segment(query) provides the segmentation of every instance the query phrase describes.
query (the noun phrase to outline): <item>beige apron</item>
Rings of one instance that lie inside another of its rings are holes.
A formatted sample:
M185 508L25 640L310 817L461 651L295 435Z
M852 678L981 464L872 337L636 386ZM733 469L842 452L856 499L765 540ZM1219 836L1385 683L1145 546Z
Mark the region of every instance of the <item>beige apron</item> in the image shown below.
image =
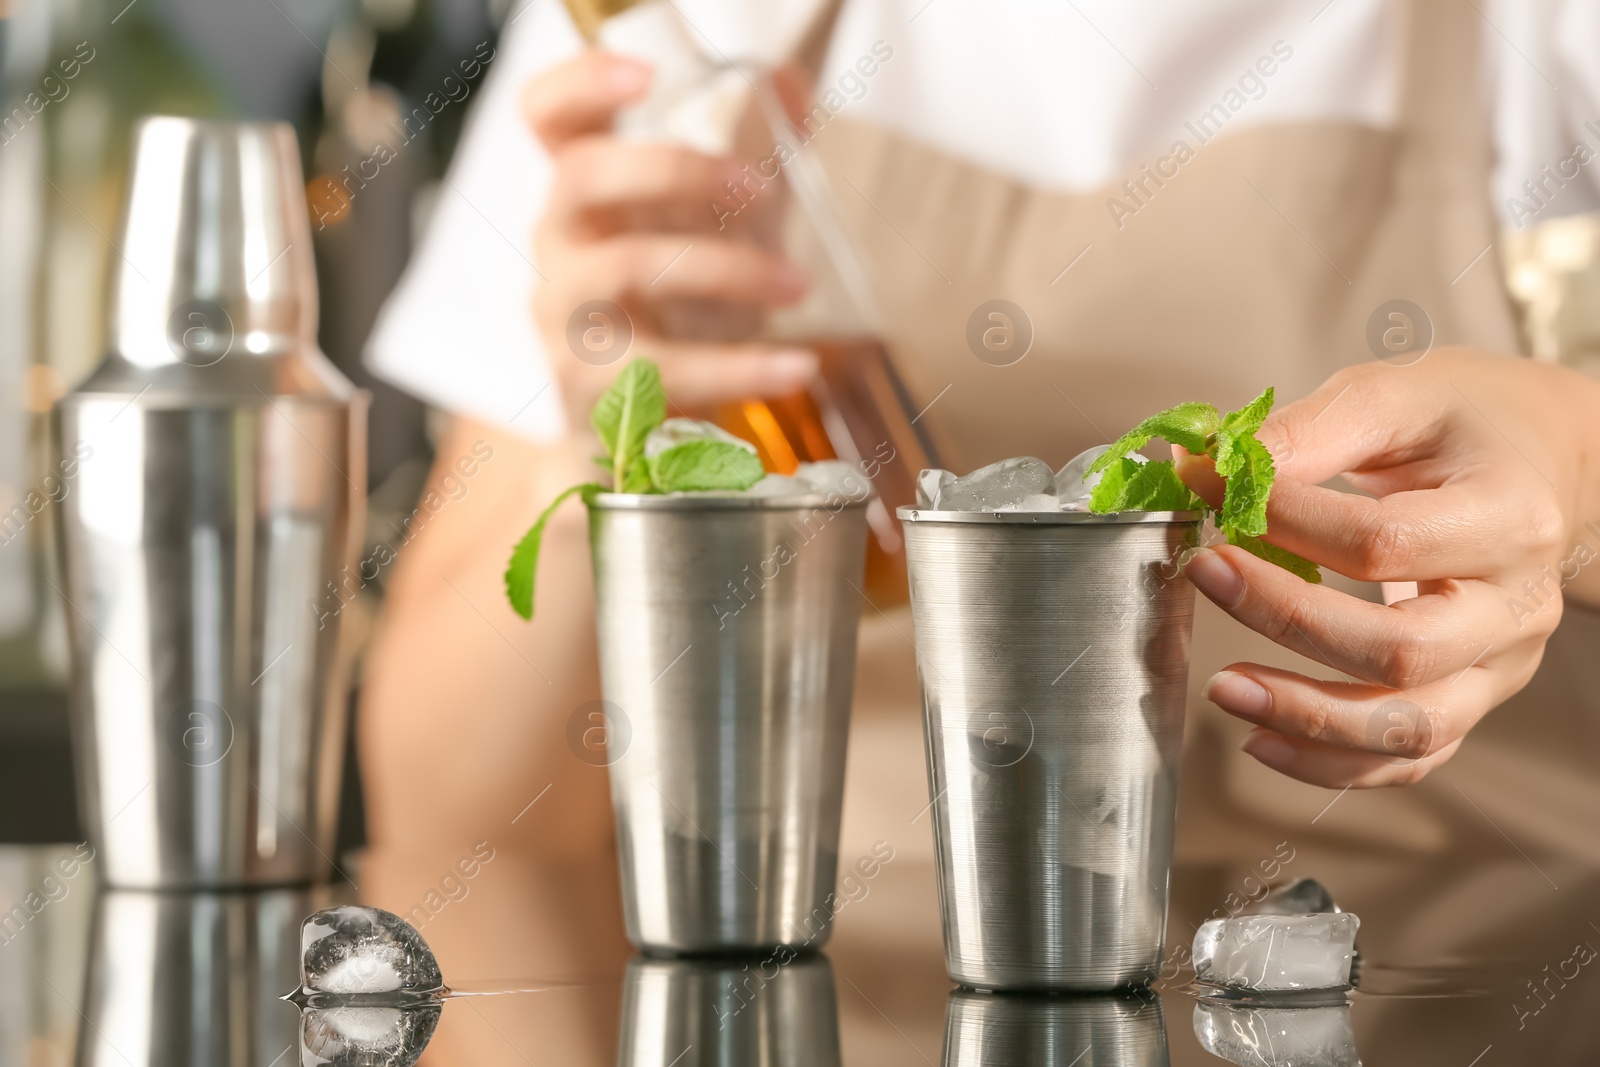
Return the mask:
M1481 255L1498 236L1488 190L1490 151L1478 77L1481 18L1470 4L1417 0L1410 10L1398 126L1390 131L1332 121L1231 130L1209 142L1119 227L1106 205L1122 185L1075 195L1041 191L884 131L836 118L816 140L881 287L889 342L928 421L962 470L1013 455L1037 455L1055 465L1164 406L1193 398L1234 408L1271 383L1285 401L1308 393L1338 367L1373 359L1364 337L1369 314L1382 303L1403 296L1428 311L1439 344L1474 344L1514 354L1521 346L1495 254ZM1194 640L1171 943L1182 944L1260 862L1292 852L1279 877L1317 876L1363 918L1368 962L1434 961L1459 952L1497 954L1563 888L1578 892L1576 868L1600 862L1600 702L1599 619L1572 607L1529 689L1485 719L1447 766L1413 788L1337 793L1288 780L1237 751L1248 727L1199 699L1198 688L1228 661L1251 660L1334 676L1251 633L1200 598ZM909 864L933 862L910 612L901 607L863 617L841 860L888 840ZM993 297L1019 304L1035 329L1031 352L1011 367L978 360L966 345L967 316ZM905 880L907 928L852 932L891 954L917 936L933 904L931 880ZM1375 586L1344 585L1375 600Z

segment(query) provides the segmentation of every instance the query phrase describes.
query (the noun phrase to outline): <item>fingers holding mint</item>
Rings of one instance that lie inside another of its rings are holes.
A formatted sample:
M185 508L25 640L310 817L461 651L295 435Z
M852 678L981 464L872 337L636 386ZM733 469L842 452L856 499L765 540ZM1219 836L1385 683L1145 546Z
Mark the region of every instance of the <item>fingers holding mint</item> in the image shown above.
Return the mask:
M1124 511L1209 510L1218 529L1233 544L1313 583L1321 580L1315 563L1261 539L1267 533L1267 507L1277 474L1272 454L1257 436L1273 406L1274 392L1270 387L1243 408L1224 414L1208 403L1184 403L1146 419L1113 444L1087 468L1084 478L1101 475L1090 495L1090 510L1100 514ZM1178 459L1139 463L1136 451L1159 437L1186 453Z

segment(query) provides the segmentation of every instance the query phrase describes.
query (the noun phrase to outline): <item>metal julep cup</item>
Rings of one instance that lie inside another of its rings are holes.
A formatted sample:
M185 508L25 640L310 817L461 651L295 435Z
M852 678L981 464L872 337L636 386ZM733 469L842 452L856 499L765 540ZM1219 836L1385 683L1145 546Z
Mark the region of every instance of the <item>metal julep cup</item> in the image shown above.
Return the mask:
M56 407L57 448L77 459L76 483L60 504L63 580L72 656L71 717L83 809L104 881L125 888L226 888L311 882L329 874L345 735L347 656L341 646L342 607L359 586L353 570L365 503L365 400L317 348L317 291L295 133L291 127L157 117L138 124L110 307L108 353L100 366Z
M579 727L603 717L616 820L626 928L632 942L644 949L668 954L821 945L830 932L866 537L866 485L857 500L836 494L779 497L645 496L600 493L589 508L604 709L576 712Z
M1153 980L1162 962L1194 590L1179 570L1179 558L1195 541L1198 523L1193 513L982 513L900 509L906 535L948 971L962 985L984 989L1029 990L1106 989Z

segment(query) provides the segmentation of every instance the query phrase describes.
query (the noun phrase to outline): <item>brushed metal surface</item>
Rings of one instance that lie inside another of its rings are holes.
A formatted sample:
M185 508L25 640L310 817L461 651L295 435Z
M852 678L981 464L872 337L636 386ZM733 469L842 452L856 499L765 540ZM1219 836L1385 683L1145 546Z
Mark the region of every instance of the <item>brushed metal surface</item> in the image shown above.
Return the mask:
M600 494L590 511L601 672L610 736L618 742L609 756L627 932L637 946L667 952L821 945L831 929L845 758L866 535L865 505L836 497L774 498L647 497Z
M947 1006L943 1067L1010 1067L1014 1065L1055 1065L1075 1067L1166 1067L1170 1064L1163 1008L1154 993L1056 995L983 993L957 989L950 994Z
M835 986L830 960L818 953L742 960L677 960L636 958L629 963L625 979L618 1067L834 1067L841 1062Z
M166 1067L193 1064L211 1067L265 1067L294 1063L301 1015L296 1007L278 999L297 988L299 967L299 923L315 906L311 890L274 890L258 893L173 893L106 891L96 901L75 1060L76 1067Z
M61 505L63 583L72 653L72 722L83 809L103 878L112 885L143 888L226 887L306 882L326 875L331 864L347 692L340 610L358 586L353 570L365 499L365 396L349 385L317 350L315 283L296 143L291 127L154 118L139 124L112 302L110 348L100 368L56 406L56 448L79 459L75 483Z
M906 535L948 971L960 984L983 989L1104 989L1151 980L1162 957L1194 590L1178 571L1177 559L1196 534L1189 516L1160 513L1117 518L1081 515L932 513L901 509Z

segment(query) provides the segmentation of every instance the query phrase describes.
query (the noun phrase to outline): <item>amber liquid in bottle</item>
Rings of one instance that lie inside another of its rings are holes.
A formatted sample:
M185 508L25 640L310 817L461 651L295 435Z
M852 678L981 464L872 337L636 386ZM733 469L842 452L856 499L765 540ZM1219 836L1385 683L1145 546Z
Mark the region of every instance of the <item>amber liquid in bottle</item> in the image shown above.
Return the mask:
M869 532L864 593L875 607L885 608L908 600L904 545L895 509L915 502L916 477L923 468L939 465L932 443L918 426L910 398L881 341L874 337L810 338L797 343L816 352L821 367L818 381L808 390L778 399L751 399L718 406L713 420L731 433L754 443L767 470L789 474L801 463L837 459L850 463L872 484L874 496L868 505Z

